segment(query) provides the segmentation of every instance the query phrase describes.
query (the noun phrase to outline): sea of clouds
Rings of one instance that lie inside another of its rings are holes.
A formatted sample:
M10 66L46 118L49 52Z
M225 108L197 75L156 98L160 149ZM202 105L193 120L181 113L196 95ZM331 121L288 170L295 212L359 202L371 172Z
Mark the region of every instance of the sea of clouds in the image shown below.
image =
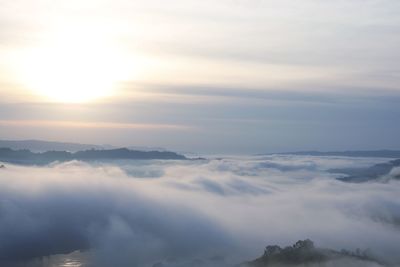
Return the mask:
M80 266L80 263L61 265L70 257L77 257L83 266L117 267L154 266L229 266L259 257L265 246L275 244L287 246L300 239L310 238L319 247L354 250L358 248L371 250L375 256L395 264L400 262L400 182L387 176L382 180L358 184L341 182L335 179L341 175L327 172L331 168L365 167L388 160L337 157L276 156L256 156L252 157L229 157L217 159L178 161L122 161L87 163L75 161L64 163L56 163L43 167L21 166L6 164L6 168L0 169L0 266Z

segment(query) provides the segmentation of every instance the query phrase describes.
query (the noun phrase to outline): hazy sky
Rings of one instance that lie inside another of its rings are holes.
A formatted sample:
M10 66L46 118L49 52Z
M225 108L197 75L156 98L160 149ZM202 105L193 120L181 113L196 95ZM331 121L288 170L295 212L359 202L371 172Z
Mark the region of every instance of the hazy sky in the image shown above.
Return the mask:
M121 145L160 146L175 150L211 153L254 153L311 149L323 150L400 148L400 25L400 2L395 0L340 0L334 1L312 0L293 1L283 0L202 0L139 1L131 0L73 0L59 1L0 0L0 139L43 139L59 141Z

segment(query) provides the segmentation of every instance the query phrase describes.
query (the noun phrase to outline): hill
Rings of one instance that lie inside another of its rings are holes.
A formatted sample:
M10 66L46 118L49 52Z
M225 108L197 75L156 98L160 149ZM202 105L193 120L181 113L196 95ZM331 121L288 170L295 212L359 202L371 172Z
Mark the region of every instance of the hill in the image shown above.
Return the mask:
M297 241L293 246L289 246L282 248L276 245L266 247L263 255L258 259L244 263L239 267L274 267L283 266L287 267L294 266L353 266L385 266L384 264L374 259L368 251L363 252L359 251L355 252L346 251L346 250L337 251L329 249L316 248L310 239Z
M30 164L40 165L47 164L56 161L61 161L80 160L84 161L103 160L119 160L123 159L142 160L162 159L163 160L181 160L188 159L184 156L171 151L146 151L130 150L126 148L103 150L97 150L93 149L75 152L59 151L33 152L27 149L21 150L14 150L10 148L0 148L0 162L7 162L17 164L23 164L32 165Z
M400 167L400 159L396 159L398 160L394 160L384 163L376 164L370 167L364 168L351 168L333 169L327 170L332 173L336 173L345 174L346 176L338 179L342 181L349 182L353 182L357 183L375 180L379 179L383 179L385 176L389 176L389 174L392 174L391 177L385 177L390 179L392 178L396 179L400 179L400 172L392 173L392 170L397 167Z
M265 155L269 155L273 154L280 155L291 155L314 156L334 156L357 157L365 157L388 158L400 158L400 151L398 150L366 150L364 151L332 151L328 152L314 151L303 151L293 152L277 153L263 154Z
M16 150L20 150L24 149L29 150L33 152L58 151L63 151L74 152L82 150L97 149L107 149L111 147L89 144L84 144L65 142L57 142L37 140L0 140L0 147L6 148L10 148Z

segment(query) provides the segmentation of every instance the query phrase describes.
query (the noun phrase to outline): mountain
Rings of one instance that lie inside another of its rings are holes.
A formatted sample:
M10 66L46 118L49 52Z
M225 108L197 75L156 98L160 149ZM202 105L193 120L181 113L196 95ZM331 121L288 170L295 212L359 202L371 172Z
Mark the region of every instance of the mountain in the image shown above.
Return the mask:
M74 152L93 149L99 150L106 149L115 149L119 147L108 145L104 145L84 144L68 142L60 142L37 140L0 140L0 147L10 148L16 150L21 150L25 149L29 150L33 152L58 151L63 151ZM166 149L159 147L137 146L129 146L125 147L131 150L144 151L166 151Z
M273 154L278 155L292 155L315 156L335 156L358 157L365 157L388 158L400 158L400 151L398 150L366 150L364 151L333 151L329 152L313 151L304 151L292 152L278 153L262 154L265 155L269 155Z
M313 266L317 267L328 266L358 266L362 267L369 266L387 266L382 263L374 259L369 251L361 252L358 250L355 252L346 251L346 250L337 251L329 249L316 248L311 240L301 240L297 242L292 246L282 248L276 245L266 247L263 255L258 259L241 264L240 267L272 267L283 266L287 267L294 266Z
M172 159L179 160L186 159L186 157L177 153L168 151L146 151L132 150L125 148L118 148L120 149L100 150L91 150L79 151L71 154L74 159L83 160L99 160L103 159L107 160L112 159Z
M370 167L364 168L353 168L333 169L327 170L332 173L336 173L345 174L346 176L338 179L342 181L349 182L353 182L358 183L363 182L380 179L384 179L384 177L389 175L395 167L400 167L400 159L396 159L398 160L394 160L384 163L376 164ZM386 177L389 178L400 179L400 172L396 173L398 174L394 173L392 177Z
M34 152L57 151L63 151L74 152L82 150L97 149L108 149L112 147L96 145L88 144L71 143L65 142L56 142L37 140L0 140L0 147L9 148L16 150L26 149Z
M36 165L47 164L56 161L61 161L80 160L84 161L103 160L119 160L123 159L146 160L156 159L169 160L183 160L188 159L184 156L171 151L146 151L130 150L126 148L103 150L97 150L93 149L75 152L59 151L33 152L27 149L21 150L15 150L8 148L0 148L0 161L18 164L38 164Z

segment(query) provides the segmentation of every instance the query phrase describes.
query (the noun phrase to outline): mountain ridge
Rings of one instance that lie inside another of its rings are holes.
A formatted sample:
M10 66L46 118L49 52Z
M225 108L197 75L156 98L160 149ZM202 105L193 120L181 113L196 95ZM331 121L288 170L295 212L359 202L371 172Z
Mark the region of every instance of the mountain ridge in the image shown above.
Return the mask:
M355 252L344 250L338 251L331 249L326 249L315 247L314 243L311 240L307 239L305 240L300 240L291 246L289 246L282 248L276 245L271 245L266 247L263 255L256 259L242 264L238 267L261 267L306 266L349 266L340 264L340 261L346 260L347 263L352 262L351 266L371 266L367 263L372 263L376 266L388 266L387 264L375 258L369 250L361 251L359 249Z
M356 150L334 151L317 151L313 150L307 151L283 152L279 153L272 153L260 154L263 155L288 155L311 156L335 156L358 157L375 157L380 158L378 157L385 158L400 158L400 150L394 150L383 149L379 150Z
M62 162L74 160L90 161L101 160L118 160L122 159L145 160L159 159L160 160L186 160L187 158L183 155L169 151L147 151L131 150L127 148L109 149L103 149L99 150L93 149L74 152L62 151L33 152L27 149L15 150L8 148L0 148L0 161L17 164L35 164L41 165L44 164L48 164L55 161L60 161Z
M121 147L108 144L104 144L100 145L96 144L86 144L82 143L66 142L52 141L32 139L20 140L6 140L2 139L4 140L0 140L0 147L4 147L9 148L16 150L27 149L33 152L59 151L77 152L78 151L93 149L101 150L104 149L116 149ZM161 147L134 146L133 146L129 145L130 146L123 146L131 150L150 151L154 150L161 151L166 151L166 149Z

